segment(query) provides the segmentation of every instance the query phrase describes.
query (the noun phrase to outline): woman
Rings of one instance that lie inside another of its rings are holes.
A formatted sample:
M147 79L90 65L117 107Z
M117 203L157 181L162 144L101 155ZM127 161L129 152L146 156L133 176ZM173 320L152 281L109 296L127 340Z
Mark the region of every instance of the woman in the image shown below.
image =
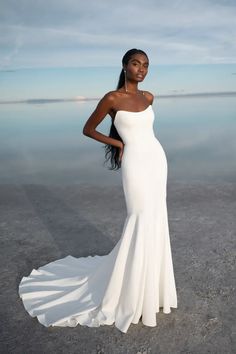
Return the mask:
M83 129L84 134L105 144L106 152L106 161L110 160L112 169L117 169L121 167L123 187L127 210L127 216L125 220L121 237L109 254L103 256L85 257L77 258L69 256L50 263L31 273L29 277L23 277L19 287L19 293L26 309L33 317L37 316L38 320L45 326L74 326L78 324L90 326L110 325L114 323L119 330L126 333L131 323L138 323L141 317L144 325L151 326L156 326L156 314L162 307L164 313L171 313L171 307L177 308L177 298L169 235L166 199L167 164L165 154L153 131L154 113L152 109L153 95L146 91L140 91L137 84L143 81L148 71L149 61L146 53L138 49L131 49L124 56L122 61L123 67L121 72L117 90L109 92L101 99L94 111L87 121ZM109 136L100 133L95 129L108 113L112 117L112 123Z
M117 90L107 93L99 103L96 109L92 114L84 126L83 133L90 137L106 144L107 156L110 149L111 153L111 160L112 168L116 169L120 167L121 160L123 152L124 145L121 138L119 136L114 125L115 114L122 109L130 111L141 111L148 105L153 103L153 95L146 91L142 91L138 90L138 83L143 81L148 71L149 61L146 53L141 50L131 49L124 56L122 60L123 68L121 72L119 81L117 86ZM102 121L107 114L111 116L113 120L110 132L110 138L100 133L95 130L96 126ZM112 149L113 146L116 149Z

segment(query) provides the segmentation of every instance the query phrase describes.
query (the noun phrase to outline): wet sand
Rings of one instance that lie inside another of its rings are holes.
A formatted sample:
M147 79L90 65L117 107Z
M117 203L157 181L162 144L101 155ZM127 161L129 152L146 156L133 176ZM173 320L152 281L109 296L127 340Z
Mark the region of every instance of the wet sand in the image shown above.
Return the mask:
M236 353L236 323L235 319L236 299L235 293L236 281L235 263L236 255L235 237L236 183L213 184L195 183L196 184L168 183L168 208L171 244L178 299L178 307L169 314L157 313L157 327L146 327L141 323L131 326L126 334L121 333L114 325L95 328L78 326L74 328L44 327L26 312L18 295L18 285L22 277L28 275L33 269L70 254L76 257L98 254L107 254L120 238L126 213L122 186L101 187L82 184L67 186L31 185L0 185L1 206L0 221L1 232L0 237L1 295L0 307L1 311L1 338L0 353L38 354L107 353L117 354L200 353Z

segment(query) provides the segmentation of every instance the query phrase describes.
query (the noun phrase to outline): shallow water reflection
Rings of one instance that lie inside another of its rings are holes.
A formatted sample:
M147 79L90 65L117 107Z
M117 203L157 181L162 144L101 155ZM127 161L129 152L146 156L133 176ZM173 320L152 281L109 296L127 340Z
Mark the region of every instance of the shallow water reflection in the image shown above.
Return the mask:
M103 165L104 159L104 153L103 144L84 136L82 132L83 125L96 105L97 101L85 102L87 103L67 102L44 104L23 104L1 105L0 110L0 158L1 166L0 183L73 184L77 183L108 184L121 184L121 171L110 171ZM223 181L235 181L236 173L235 165L236 147L235 137L236 125L236 108L235 97L198 97L194 98L180 98L156 99L154 109L156 116L154 130L166 153L169 170L168 179L185 182L202 181L216 182ZM108 115L98 128L103 134L108 134L111 119Z

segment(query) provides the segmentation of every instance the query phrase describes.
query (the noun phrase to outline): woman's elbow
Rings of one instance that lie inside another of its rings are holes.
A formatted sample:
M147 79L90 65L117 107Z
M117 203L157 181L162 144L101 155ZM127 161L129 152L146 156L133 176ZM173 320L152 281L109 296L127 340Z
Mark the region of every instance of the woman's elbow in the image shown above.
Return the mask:
M87 129L84 127L82 133L84 134L82 135L88 136L89 133Z
M83 128L83 131L82 131L84 135L88 136L91 129L90 130L87 124L85 124Z
M91 137L92 135L93 130L88 128L85 126L83 129L83 135Z

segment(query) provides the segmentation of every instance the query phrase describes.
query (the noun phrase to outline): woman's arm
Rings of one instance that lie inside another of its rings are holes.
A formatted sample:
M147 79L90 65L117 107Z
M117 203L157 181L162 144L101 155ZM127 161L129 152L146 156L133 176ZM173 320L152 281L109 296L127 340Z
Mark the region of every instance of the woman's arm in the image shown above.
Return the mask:
M89 118L88 119L84 126L83 130L83 134L96 140L105 144L112 145L116 147L121 148L123 147L123 143L119 140L112 138L109 137L97 131L96 128L102 121L109 112L113 109L114 105L114 97L112 93L107 93L99 102L96 108Z

